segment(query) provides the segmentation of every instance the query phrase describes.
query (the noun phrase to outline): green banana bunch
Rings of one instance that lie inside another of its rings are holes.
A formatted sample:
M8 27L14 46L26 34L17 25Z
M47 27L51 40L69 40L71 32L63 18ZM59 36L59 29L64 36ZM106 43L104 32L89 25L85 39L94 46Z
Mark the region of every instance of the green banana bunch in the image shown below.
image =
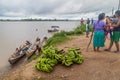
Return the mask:
M46 64L41 67L41 71L48 72L54 71L53 70L53 68L48 64Z
M40 71L49 72L53 71L53 67L59 62L55 59L45 58L42 58L42 60L41 58L35 66L36 69Z
M71 51L72 52L67 52L67 55L72 59L74 59L76 57L75 53Z
M84 57L82 55L78 54L76 58L75 57L74 62L80 64L84 61Z
M35 67L37 70L41 70L40 67L40 63L37 63L35 66Z
M84 58L83 57L78 50L79 49L73 48L69 48L65 57L63 57L62 61L63 59L62 64L66 64L64 65L69 66L73 64L74 63L78 63L79 64L83 62Z
M59 62L61 62L64 55L62 54L55 54L55 59Z
M74 63L71 61L66 61L65 64L66 66L70 66Z
M54 59L55 55L58 51L57 48L55 48L52 46L48 47L43 48L42 53L43 51L43 55L44 53L46 57L49 58Z
M69 66L73 64L72 58L70 58L67 54L64 58L63 56L62 63L63 64L67 66Z
M53 67L58 64L58 61L55 59L51 59L53 60L49 60L48 63L49 65Z
M81 53L78 49L74 48L69 48L65 54L64 50L60 50L60 51L56 48L52 46L48 46L50 47L46 47L42 49L42 53L45 55L40 59L39 60L35 66L36 69L40 71L48 72L52 72L53 71L53 67L59 63L61 63L65 65L66 66L70 66L75 63L81 64L82 62L83 64L84 58L80 53Z

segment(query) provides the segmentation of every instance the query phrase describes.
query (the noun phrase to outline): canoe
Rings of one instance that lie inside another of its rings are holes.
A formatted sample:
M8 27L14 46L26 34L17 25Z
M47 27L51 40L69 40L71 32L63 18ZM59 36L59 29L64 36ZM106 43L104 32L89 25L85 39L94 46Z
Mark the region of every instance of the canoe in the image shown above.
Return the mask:
M25 53L23 53L15 57L11 56L8 60L8 61L10 64L14 64L19 61L19 60L25 56Z
M35 56L36 51L34 51L28 55L27 60L31 58L34 54Z
M59 28L59 26L51 26L51 28Z
M48 30L48 32L58 32L60 30L57 28L61 28L58 26L51 26L52 29Z
M52 29L54 30L48 30L48 32L58 32L60 30L56 29Z

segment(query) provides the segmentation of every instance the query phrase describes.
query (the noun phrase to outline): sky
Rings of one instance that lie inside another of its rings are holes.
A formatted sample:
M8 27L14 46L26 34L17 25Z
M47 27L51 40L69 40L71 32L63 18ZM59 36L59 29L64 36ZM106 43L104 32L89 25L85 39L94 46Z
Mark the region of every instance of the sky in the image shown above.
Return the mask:
M71 19L92 18L97 18L98 15L103 12L110 16L110 14L111 16L113 7L115 12L118 8L118 6L119 0L0 0L0 19L18 19L29 18L33 18L52 19Z

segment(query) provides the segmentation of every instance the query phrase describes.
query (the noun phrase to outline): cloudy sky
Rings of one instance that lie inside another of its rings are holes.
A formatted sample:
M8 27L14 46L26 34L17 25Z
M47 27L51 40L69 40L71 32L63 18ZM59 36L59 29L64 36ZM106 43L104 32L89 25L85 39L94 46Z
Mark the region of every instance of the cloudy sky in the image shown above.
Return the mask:
M96 18L99 13L104 12L108 15L110 15L112 14L112 10L113 6L116 11L118 6L119 0L0 0L0 18L5 19L9 18L10 19L28 18L44 18L42 19L50 18L69 19L79 19L83 17L86 18Z

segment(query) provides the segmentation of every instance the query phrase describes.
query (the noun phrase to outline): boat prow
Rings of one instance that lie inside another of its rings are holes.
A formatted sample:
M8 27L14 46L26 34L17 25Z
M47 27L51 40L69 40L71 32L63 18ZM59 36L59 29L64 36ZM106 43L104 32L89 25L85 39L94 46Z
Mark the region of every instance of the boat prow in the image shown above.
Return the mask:
M14 64L18 61L25 56L25 53L23 53L15 57L13 57L11 56L8 60L8 61L10 64Z

